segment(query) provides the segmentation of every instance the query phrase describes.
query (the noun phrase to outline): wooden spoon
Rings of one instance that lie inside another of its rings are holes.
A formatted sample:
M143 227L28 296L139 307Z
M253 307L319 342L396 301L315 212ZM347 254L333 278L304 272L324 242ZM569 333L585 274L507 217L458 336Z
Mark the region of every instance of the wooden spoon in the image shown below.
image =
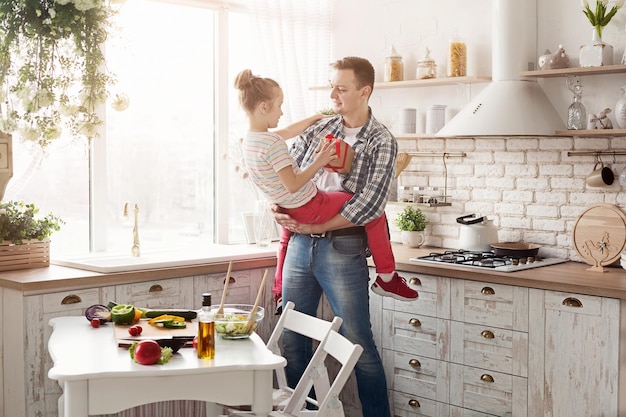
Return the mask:
M411 160L412 156L406 153L399 153L397 156L396 160L395 173L395 178L399 178L398 177L403 170L407 167Z
M260 299L264 289L266 278L267 278L268 270L266 269L264 273L256 299L255 303L250 313L248 322L246 328L245 335L250 333L255 320L254 320Z
M232 259L229 263L228 271L227 272L224 287L220 306L216 313L216 315L223 315L224 311L224 307L227 291L228 285L230 280L230 276L233 262L232 263Z

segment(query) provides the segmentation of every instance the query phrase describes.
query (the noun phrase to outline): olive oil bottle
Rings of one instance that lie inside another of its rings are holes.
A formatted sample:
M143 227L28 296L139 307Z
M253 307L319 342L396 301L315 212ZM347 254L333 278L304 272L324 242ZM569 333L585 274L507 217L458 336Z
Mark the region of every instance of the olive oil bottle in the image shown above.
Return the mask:
M197 349L197 356L201 359L213 359L215 354L215 337L214 318L211 312L211 293L203 293L202 307L198 314L198 326Z

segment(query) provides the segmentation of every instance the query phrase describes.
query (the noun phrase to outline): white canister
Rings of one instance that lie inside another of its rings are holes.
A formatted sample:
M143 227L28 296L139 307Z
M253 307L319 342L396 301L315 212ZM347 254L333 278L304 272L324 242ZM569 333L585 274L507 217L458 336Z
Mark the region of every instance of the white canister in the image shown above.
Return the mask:
M428 107L426 115L426 125L425 134L434 134L438 132L445 124L445 115L446 105L432 105Z
M398 133L412 134L416 133L416 116L417 112L415 108L401 108L399 111Z

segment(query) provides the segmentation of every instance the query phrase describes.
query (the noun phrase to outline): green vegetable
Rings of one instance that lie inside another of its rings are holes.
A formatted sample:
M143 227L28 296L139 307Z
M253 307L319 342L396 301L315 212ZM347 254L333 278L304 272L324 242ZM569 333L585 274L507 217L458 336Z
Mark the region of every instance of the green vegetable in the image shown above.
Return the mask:
M180 321L169 320L162 323L163 325L163 327L168 328L175 329L186 328L186 322Z
M195 319L197 316L197 312L192 310L170 309L166 309L152 310L148 309L145 313L145 318L154 318L158 317L162 315L173 315L181 317L189 321Z

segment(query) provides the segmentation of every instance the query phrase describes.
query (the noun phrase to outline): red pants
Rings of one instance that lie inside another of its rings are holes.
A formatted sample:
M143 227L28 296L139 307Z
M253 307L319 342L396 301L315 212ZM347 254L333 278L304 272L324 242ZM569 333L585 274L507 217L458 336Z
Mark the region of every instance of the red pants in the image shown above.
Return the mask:
M352 198L353 194L342 192L324 192L318 191L314 198L303 206L293 209L284 209L285 213L289 215L300 224L320 224L326 222L339 213L344 204ZM385 212L379 217L365 225L369 247L378 273L391 273L395 271L395 260L390 243L388 227ZM273 290L274 294L282 294L282 271L291 232L282 226L277 257L277 266Z

